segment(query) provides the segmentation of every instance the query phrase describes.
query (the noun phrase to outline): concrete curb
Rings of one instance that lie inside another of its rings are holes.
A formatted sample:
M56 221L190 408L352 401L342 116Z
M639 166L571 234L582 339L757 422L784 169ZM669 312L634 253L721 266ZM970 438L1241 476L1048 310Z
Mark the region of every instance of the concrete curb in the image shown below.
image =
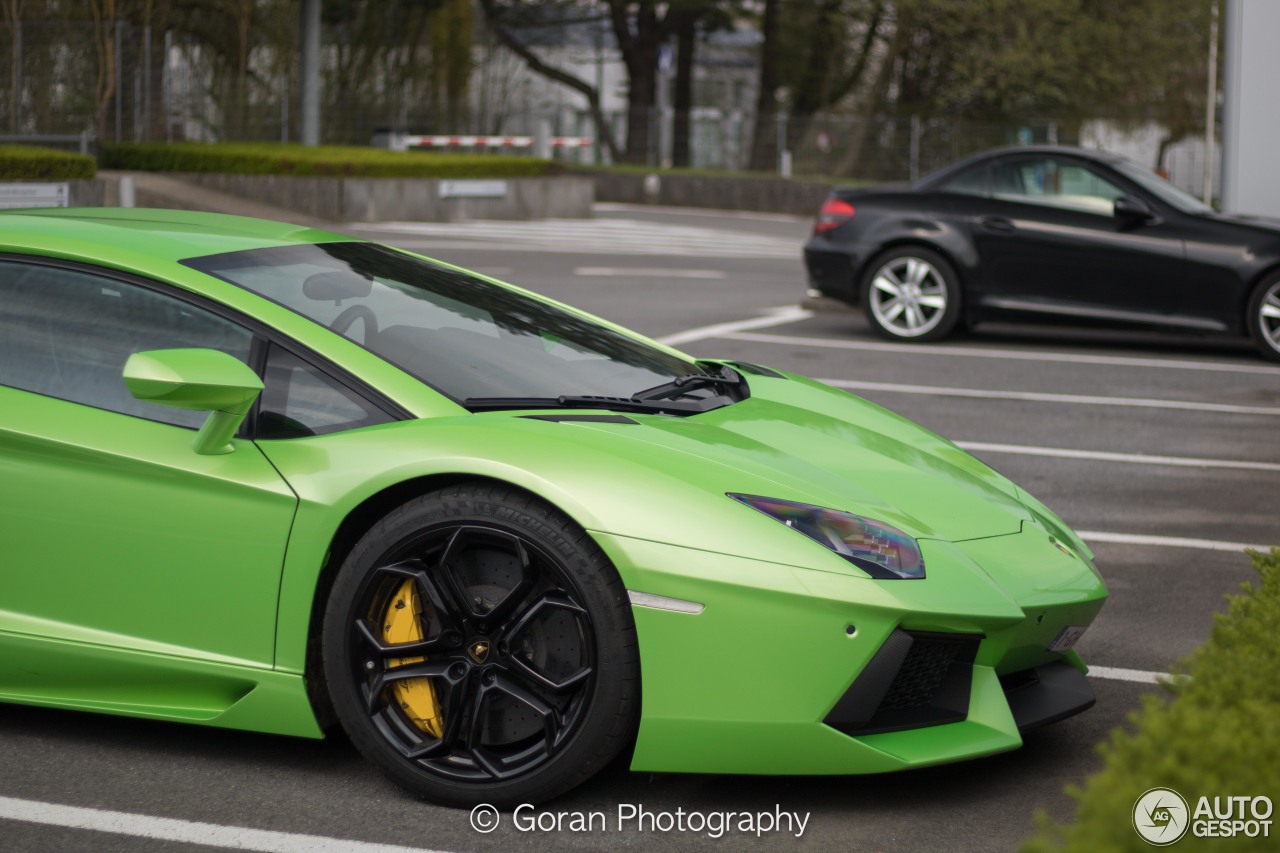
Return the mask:
M482 181L403 178L362 178L101 171L97 180L103 186L101 205L116 206L120 203L120 180L127 176L134 180L136 206L198 210L284 221L312 227L322 227L345 223L397 221L440 222L482 219L590 218L595 186L591 178L568 176L540 178L487 179Z

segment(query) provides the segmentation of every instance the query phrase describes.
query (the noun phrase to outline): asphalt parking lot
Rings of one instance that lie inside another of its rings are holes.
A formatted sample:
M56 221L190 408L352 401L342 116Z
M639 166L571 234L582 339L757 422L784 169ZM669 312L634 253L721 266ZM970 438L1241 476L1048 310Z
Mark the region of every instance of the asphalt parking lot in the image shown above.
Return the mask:
M887 777L765 778L630 774L622 762L546 810L604 814L605 828L521 831L505 813L492 834L473 831L466 813L416 802L369 768L343 738L317 742L13 706L0 707L0 815L21 814L18 802L80 807L60 827L0 817L0 850L198 851L200 839L225 847L272 843L278 850L375 850L380 845L455 851L506 849L703 849L1010 850L1028 835L1038 809L1063 818L1070 812L1064 785L1081 782L1099 765L1093 747L1156 687L1154 677L1205 640L1224 596L1252 578L1242 547L1280 544L1280 367L1262 362L1245 343L1051 327L985 326L937 346L898 346L876 339L857 313L800 310L805 281L798 254L809 224L796 218L602 206L595 220L578 223L468 223L463 226L384 226L356 231L512 281L674 343L696 356L736 358L815 376L888 407L960 443L1047 503L1090 542L1112 597L1078 648L1093 668L1098 704L1092 711L1032 734L1023 749L992 758ZM660 813L808 814L804 831L728 832L725 836L616 825L622 806Z

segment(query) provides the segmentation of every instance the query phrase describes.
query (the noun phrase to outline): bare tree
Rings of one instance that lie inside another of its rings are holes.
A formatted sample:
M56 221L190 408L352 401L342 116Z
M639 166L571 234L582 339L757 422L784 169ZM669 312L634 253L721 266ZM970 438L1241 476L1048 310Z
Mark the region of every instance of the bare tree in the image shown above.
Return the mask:
M599 89L564 69L554 66L540 58L529 45L517 37L506 21L510 8L501 6L494 0L480 0L480 5L490 29L501 44L520 57L533 71L580 93L586 98L598 137L614 162L620 159L619 147L610 125L602 110Z
M774 169L777 153L774 130L770 121L776 110L776 93L779 83L778 69L780 46L779 13L782 0L765 0L760 26L762 38L754 129L749 159L749 168L758 171L770 171Z
M116 0L88 0L92 14L95 52L98 60L94 102L96 131L99 139L105 139L108 109L116 93L116 73L118 58L115 48L115 32L118 10Z

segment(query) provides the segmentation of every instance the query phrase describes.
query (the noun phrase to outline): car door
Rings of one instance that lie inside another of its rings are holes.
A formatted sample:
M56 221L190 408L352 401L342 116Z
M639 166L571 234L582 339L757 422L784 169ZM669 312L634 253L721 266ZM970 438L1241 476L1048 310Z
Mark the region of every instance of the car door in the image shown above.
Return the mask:
M1187 285L1182 234L1165 226L1160 219L1138 220L1114 215L1114 200L1137 193L1122 180L1081 159L1055 154L1029 154L1000 158L989 165L987 197L956 196L967 210L981 269L975 291L980 305L1008 310L1030 310L1107 319L1153 319L1176 314L1186 299Z
M295 495L252 441L235 438L233 453L203 456L192 451L192 440L206 413L180 411L134 400L122 382L122 367L132 352L183 347L214 348L246 361L257 344L250 330L172 290L102 270L10 256L0 262L0 560L0 692L12 698L73 696L109 708L118 685L127 683L134 698L152 688L172 702L218 707L238 699L233 681L213 687L190 675L186 684L160 665L167 655L269 668L273 662L277 600L285 549L296 506Z

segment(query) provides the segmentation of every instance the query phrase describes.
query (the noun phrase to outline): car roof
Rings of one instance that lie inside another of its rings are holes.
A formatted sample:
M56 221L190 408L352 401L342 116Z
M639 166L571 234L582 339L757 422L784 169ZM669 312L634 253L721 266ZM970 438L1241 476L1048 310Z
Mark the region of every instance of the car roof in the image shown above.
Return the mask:
M994 157L1015 154L1056 154L1078 156L1108 162L1119 161L1125 159L1117 154L1096 149L1089 149L1075 146L1057 145L1029 145L1025 146L1009 146L985 151L971 159L977 159L983 157Z
M1047 154L1077 157L1107 164L1114 164L1127 160L1123 156L1101 150L1059 145L1027 145L1025 146L1009 146L984 151L948 165L922 178L914 185L918 188L926 188L962 170L982 162L999 159L1009 156L1022 156Z
M68 246L75 245L76 253L106 261L119 257L144 255L156 261L174 262L193 257L266 247L354 239L339 234L275 221L230 215L166 209L98 207L94 208L46 208L0 211L0 250L31 251L64 254Z

